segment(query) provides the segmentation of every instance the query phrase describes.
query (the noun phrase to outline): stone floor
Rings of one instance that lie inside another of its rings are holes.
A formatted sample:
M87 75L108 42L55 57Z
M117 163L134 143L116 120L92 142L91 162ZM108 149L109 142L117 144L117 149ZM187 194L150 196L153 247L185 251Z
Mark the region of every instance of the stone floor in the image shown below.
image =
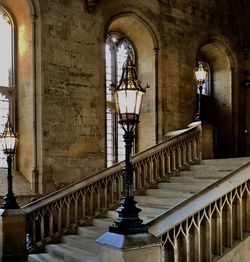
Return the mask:
M18 172L17 171L13 171L13 191L15 195L20 206L21 206L31 201L32 198L36 195L32 192L30 184L26 178ZM0 203L2 203L2 199L5 195L7 192L7 169L5 168L0 168Z

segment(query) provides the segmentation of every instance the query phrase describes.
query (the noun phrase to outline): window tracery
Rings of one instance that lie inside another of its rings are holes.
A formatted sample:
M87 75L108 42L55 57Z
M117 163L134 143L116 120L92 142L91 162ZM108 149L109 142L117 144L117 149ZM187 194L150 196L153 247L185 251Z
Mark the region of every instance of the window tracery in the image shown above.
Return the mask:
M107 36L105 50L106 72L106 138L107 146L106 144L107 164L108 167L112 165L117 162L121 161L125 159L125 153L123 137L123 131L118 122L118 117L116 113L115 106L114 95L113 91L111 87L112 84L118 84L122 74L122 67L127 57L128 48L132 50L133 58L134 60L134 52L132 46L128 40L122 37L116 33L112 33Z

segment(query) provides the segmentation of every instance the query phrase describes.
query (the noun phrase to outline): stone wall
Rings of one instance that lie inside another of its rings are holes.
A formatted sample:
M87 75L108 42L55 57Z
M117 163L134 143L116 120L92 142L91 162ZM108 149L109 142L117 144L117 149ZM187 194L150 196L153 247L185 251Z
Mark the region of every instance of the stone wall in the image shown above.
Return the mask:
M232 17L229 1L209 1L179 0L172 1L142 0L102 0L97 2L95 11L88 14L84 1L80 0L35 0L40 7L37 11L39 23L37 27L37 45L42 49L37 58L37 69L39 77L38 90L39 97L37 106L38 124L38 147L39 189L41 193L51 192L77 180L85 178L105 167L105 90L104 53L105 33L110 29L120 31L132 39L138 58L138 75L144 86L148 81L151 87L145 96L140 125L138 129L138 150L144 149L162 140L165 133L169 131L184 127L193 121L196 111L195 101L196 97L196 89L194 77L194 71L197 53L201 46L211 39L218 39L237 57L237 36ZM31 75L30 52L26 52L27 65L20 59L19 69L22 86L18 97L19 127L21 138L20 143L19 168L30 179L32 157L32 141L29 139L32 125L31 107L32 101L30 85ZM229 89L237 89L238 83L238 78L235 74L233 83L225 82ZM231 128L237 133L238 112L234 117ZM238 102L230 106L238 111L238 106ZM233 66L237 69L237 59L233 59ZM31 32L27 40L30 49ZM118 19L124 16L127 19ZM126 21L126 26L121 24Z

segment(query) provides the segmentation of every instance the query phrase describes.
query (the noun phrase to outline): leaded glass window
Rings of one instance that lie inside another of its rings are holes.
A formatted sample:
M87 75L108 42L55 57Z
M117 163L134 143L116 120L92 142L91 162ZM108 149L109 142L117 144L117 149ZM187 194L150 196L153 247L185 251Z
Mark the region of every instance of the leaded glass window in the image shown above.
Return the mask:
M10 113L10 101L12 100L13 88L13 24L11 19L8 13L4 9L0 7L0 134L2 134L7 118ZM6 167L6 163L5 156L0 149L0 167Z
M107 158L107 165L108 167L117 162L121 161L125 159L125 151L123 137L124 132L118 123L118 117L116 113L115 106L113 91L110 85L113 83L118 84L122 74L122 67L127 57L128 50L131 49L133 55L134 52L132 47L128 40L124 39L118 34L109 34L107 37L105 49L106 69L106 103L107 107L106 112L106 124Z

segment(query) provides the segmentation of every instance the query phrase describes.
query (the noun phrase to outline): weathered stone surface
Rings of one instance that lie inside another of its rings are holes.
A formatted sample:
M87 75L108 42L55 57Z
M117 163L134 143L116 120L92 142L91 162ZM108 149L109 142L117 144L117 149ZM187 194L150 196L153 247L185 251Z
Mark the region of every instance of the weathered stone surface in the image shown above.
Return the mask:
M196 88L193 72L196 65L197 55L201 53L210 61L213 74L212 82L213 94L220 106L216 112L219 138L220 154L227 156L240 151L244 141L242 137L246 120L243 116L244 110L244 96L239 86L242 77L240 73L244 68L248 69L247 62L241 63L244 57L238 47L239 38L230 1L208 1L180 0L176 1L110 0L97 1L94 12L89 13L82 0L62 1L43 0L25 1L4 0L0 3L9 10L16 20L17 57L16 82L17 90L16 125L19 136L17 159L17 167L31 183L37 177L40 193L48 193L72 182L84 178L105 167L105 70L104 55L105 33L109 31L117 31L127 37L134 45L137 59L138 77L145 86L147 82L151 87L145 95L141 114L141 122L137 131L136 150L142 150L162 140L165 133L186 126L193 121L196 111ZM32 168L38 168L38 175L32 177ZM32 33L34 33L36 41L32 47ZM223 51L219 52L214 48L219 46ZM35 12L32 10L30 3L34 3ZM34 108L34 96L37 100ZM38 133L34 134L34 125ZM35 13L36 19L31 17Z

